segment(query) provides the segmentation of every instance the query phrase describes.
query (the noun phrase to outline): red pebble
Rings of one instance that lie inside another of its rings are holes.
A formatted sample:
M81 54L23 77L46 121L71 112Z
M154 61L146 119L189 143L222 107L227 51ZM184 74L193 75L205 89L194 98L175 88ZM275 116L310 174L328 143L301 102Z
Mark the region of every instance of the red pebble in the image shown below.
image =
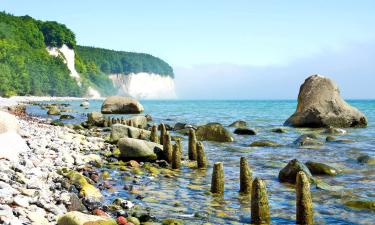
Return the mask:
M125 217L121 216L120 215L117 219L117 224L120 225L129 225L129 224Z
M99 216L109 217L109 215L102 210L98 209L94 209L96 210L93 210L93 214Z

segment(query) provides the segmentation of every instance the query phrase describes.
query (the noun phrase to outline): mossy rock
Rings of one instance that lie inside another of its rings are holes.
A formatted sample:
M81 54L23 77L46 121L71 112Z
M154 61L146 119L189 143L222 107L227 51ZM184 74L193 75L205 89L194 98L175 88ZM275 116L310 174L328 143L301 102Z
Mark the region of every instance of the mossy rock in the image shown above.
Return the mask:
M47 112L48 115L60 115L61 112L60 111L57 107L50 107L48 111Z
M132 216L128 217L127 216L127 221L133 223L135 225L140 225L140 222L138 218L134 217L130 217Z
M309 161L305 163L305 164L312 174L317 175L326 175L335 176L338 174L338 170L337 170L334 168L325 164L316 162Z
M357 200L353 201L349 201L344 204L349 207L354 209L365 210L375 210L375 201L368 201Z
M64 123L59 120L53 120L51 123L51 125L56 126L64 126Z
M278 147L282 146L282 145L273 141L267 140L260 140L252 142L249 146L252 147Z
M101 176L103 179L109 179L110 177L110 173L108 171L104 171Z
M179 220L175 219L164 219L162 222L163 225L183 225L183 222Z
M87 178L81 174L75 171L69 171L66 175L69 179L71 183L78 187L80 190L80 195L87 197L96 199L100 199L103 197L99 189L98 189L89 183Z
M110 218L103 217L91 215L88 215L80 212L74 211L65 214L61 216L57 219L57 225L117 225L116 221Z
M144 171L139 168L133 168L132 171L133 174L138 175L143 175L144 173Z

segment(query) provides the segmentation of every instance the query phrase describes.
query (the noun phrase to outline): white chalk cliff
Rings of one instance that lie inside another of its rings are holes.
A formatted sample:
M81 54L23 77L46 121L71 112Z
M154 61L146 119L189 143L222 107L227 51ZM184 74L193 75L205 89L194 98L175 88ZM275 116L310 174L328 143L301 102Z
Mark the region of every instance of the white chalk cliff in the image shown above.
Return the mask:
M56 57L60 56L62 57L70 72L70 76L76 80L78 85L81 87L81 79L79 73L76 71L75 66L75 54L74 50L69 48L68 46L64 44L61 48L53 47L48 47L47 50L49 54ZM98 98L100 97L100 93L98 91L91 87L89 87L86 93L87 97Z
M110 74L109 77L112 81L115 87L119 90L118 94L131 96L138 99L174 99L178 96L176 96L174 79L169 76L163 76L158 74L150 73L132 73L127 75L123 74Z

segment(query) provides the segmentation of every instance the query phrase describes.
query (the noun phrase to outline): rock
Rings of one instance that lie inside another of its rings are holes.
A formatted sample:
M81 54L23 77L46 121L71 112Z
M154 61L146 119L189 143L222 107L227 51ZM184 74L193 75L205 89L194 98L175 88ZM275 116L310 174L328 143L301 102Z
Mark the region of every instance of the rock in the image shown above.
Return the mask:
M125 159L147 160L156 160L158 155L162 152L163 146L159 144L142 140L131 138L125 138L127 137L119 139L118 144L121 153L119 157Z
M74 119L75 117L71 115L63 114L64 115L60 115L60 120L65 120Z
M234 134L241 135L256 135L256 132L254 130L247 128L237 128L234 130Z
M16 204L17 205L25 208L29 206L29 199L30 198L26 197L20 195L15 197L14 197L13 201L15 205Z
M338 171L334 168L325 164L321 163L314 162L310 161L309 161L305 163L305 164L312 174L317 175L325 175L336 176L338 173Z
M375 210L375 201L363 200L355 200L353 201L349 201L345 203L345 205L351 208L362 210Z
M31 224L40 225L50 225L49 221L44 217L46 216L41 213L37 212L28 212L27 216L33 223Z
M17 119L15 116L10 114L6 112L0 111L0 134L8 132L13 132L18 133L20 129L18 120Z
M229 125L229 127L242 128L248 127L247 126L247 122L242 120L238 120L234 122Z
M51 125L56 126L64 126L64 123L62 121L58 120L53 120L51 123Z
M279 173L279 175L278 177L280 182L286 182L290 183L295 184L296 180L296 175L297 177L298 172L303 171L307 177L310 181L310 182L313 181L313 178L308 168L302 163L296 159L292 159Z
M346 130L339 128L330 127L328 128L322 132L324 133L322 134L340 135L342 135L347 133Z
M267 140L260 140L252 142L249 146L252 147L278 147L282 146L282 145L273 141Z
M57 225L117 225L117 223L114 219L99 216L83 214L83 213L75 211L71 211L73 212L69 212L58 218L57 223Z
M101 108L101 112L105 114L129 114L140 113L144 111L144 109L142 105L135 99L130 97L114 96L110 96L105 99Z
M368 164L372 165L375 164L375 158L368 155L362 155L358 157L357 160L360 163L364 164Z
M343 143L349 143L353 142L353 140L347 139L338 139L334 136L330 136L332 135L326 137L326 142L330 142Z
M68 171L65 175L69 178L70 182L80 189L80 190L79 194L82 196L94 201L101 201L103 196L102 195L99 189L98 189L88 182L88 178L87 178L83 175L75 171Z
M271 128L271 132L278 133L285 133L288 131L284 128L273 128L272 130Z
M51 107L47 112L48 115L60 115L61 112L60 111L57 107Z
M147 124L148 120L146 116L135 116L130 118L129 118L125 120L127 123L128 124L131 122L134 127L138 127L141 126L142 128L146 128L147 126Z
M182 221L174 219L165 219L162 221L162 225L183 225L184 223Z
M72 211L76 211L85 212L87 210L85 206L82 203L78 197L75 193L70 193L70 194L69 198L70 196L69 203L71 203L67 206L67 210L68 212Z
M298 103L296 111L285 123L285 125L297 127L310 127L314 128L323 127L367 127L367 118L358 110L347 103L341 98L339 90L336 84L331 80L325 77L318 75L313 75L306 79L300 90L298 98Z
M226 142L230 142L234 141L234 139L230 132L221 125L222 124L216 123L211 123L201 126L197 127L196 136L199 141L209 141Z
M130 217L132 216L128 217L127 216L127 221L133 223L135 225L140 225L140 222L138 218L134 217Z
M103 114L99 112L90 112L92 113L88 113L87 116L88 118L87 123L91 125L98 126L103 126L105 120Z
M319 189L329 191L333 191L335 192L340 191L344 188L341 186L333 186L326 183L320 180L316 180L316 188Z
M119 216L116 220L118 225L127 225L128 223L127 219L125 217L121 216Z
M317 136L314 134L305 134L303 135L302 135L293 142L295 145L302 146L314 146L323 145L323 142L319 141Z
M146 130L137 128L135 127L119 124L116 124L112 125L112 128L110 137L112 142L116 142L121 138L126 137L139 139L137 138L141 137L144 139L150 139L151 133L151 131Z
M88 100L84 100L86 101L81 102L80 106L83 107L88 108L89 106L90 105Z
M2 158L7 159L12 161L16 161L18 158L19 153L23 152L27 152L29 149L25 141L19 134L14 131L8 131L10 132L2 133L0 135L0 159ZM1 124L1 119L0 122Z
M173 129L174 131L181 130L187 128L186 126L188 125L185 123L181 123L179 122L175 124Z

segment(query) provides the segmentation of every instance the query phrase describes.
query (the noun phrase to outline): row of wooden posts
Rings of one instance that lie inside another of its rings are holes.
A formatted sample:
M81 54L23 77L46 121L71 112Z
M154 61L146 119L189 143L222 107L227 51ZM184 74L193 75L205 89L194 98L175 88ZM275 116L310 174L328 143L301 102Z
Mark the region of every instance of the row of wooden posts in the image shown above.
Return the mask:
M120 124L136 127L136 124L134 124L134 121L130 119L126 119L122 117L123 118L116 118L110 117L112 118L106 118L104 121L104 125L102 126L106 127L110 127L114 124ZM137 127L142 129L142 125L138 125Z
M240 193L251 195L251 224L270 224L270 210L265 182L258 177L254 179L252 177L252 172L245 157L240 157ZM296 223L309 225L313 223L313 211L311 194L310 189L310 183L305 173L301 171L297 174L296 179ZM171 142L171 137L164 124L160 124L160 139L158 135L158 128L155 124L151 130L151 141L163 145L163 151L166 161L171 164L172 169L181 169L182 148L181 141L177 139L173 146ZM189 160L197 161L197 167L201 169L206 168L208 165L204 149L202 142L197 141L194 129L189 129L188 154ZM216 162L213 167L211 186L211 192L214 194L220 195L224 194L224 170L222 162Z

